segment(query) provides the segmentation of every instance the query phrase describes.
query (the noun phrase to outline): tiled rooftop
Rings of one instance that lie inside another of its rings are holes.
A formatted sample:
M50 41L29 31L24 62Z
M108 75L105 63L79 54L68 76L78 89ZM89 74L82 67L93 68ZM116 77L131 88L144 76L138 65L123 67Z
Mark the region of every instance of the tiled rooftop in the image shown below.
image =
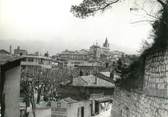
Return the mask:
M68 103L77 103L78 101L73 99L70 97L62 99Z
M110 77L110 72L100 72L101 74L107 77Z
M21 59L21 57L19 57L8 55L0 55L0 65L3 65L9 62L12 62L16 60Z
M93 87L103 87L108 88L106 87L111 88L115 86L114 83L110 82L100 78L93 75L90 75L86 76L81 76L73 79L73 86L78 86Z

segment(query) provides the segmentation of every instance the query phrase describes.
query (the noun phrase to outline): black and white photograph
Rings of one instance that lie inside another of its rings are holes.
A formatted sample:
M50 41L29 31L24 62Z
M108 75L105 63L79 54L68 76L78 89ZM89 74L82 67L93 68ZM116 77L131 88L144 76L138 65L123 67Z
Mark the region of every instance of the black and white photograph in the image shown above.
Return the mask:
M0 0L0 117L168 117L168 0Z

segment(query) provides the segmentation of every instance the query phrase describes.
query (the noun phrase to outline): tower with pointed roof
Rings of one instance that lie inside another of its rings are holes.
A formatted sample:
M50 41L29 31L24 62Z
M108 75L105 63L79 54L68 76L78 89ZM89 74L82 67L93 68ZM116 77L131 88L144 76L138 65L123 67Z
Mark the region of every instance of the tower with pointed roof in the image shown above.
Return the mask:
M104 44L103 42L103 47L108 48L109 48L109 45L107 37L106 38Z
M107 55L109 52L110 51L109 44L107 37L106 36L105 42L104 42L102 47L101 50L103 55Z

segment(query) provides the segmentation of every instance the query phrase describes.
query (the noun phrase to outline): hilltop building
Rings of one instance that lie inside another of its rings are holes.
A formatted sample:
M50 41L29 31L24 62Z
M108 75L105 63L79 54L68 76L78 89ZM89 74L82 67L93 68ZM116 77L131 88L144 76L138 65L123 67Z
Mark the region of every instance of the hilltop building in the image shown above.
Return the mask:
M106 38L104 43L103 43L102 47L100 46L96 43L96 45L92 45L90 48L90 54L92 58L96 60L100 60L101 58L106 57L109 55L110 49L109 43L107 38Z
M56 58L59 63L60 66L67 67L65 66L70 67L74 67L76 65L87 63L85 62L87 61L89 57L88 55L88 51L86 50L72 51L66 50L64 51L56 56L58 57Z
M28 54L27 50L21 49L20 50L20 46L19 46L15 49L14 50L14 55L20 56L23 55L27 55Z
M104 44L103 42L102 46L99 46L98 43L94 44L91 46L90 46L89 50L86 50L84 49L76 51L72 51L66 50L55 56L54 56L57 61L58 61L60 66L67 67L75 68L73 67L78 66L85 64L90 64L96 61L97 62L104 62L102 63L114 61L118 60L118 58L122 56L125 53L118 51L110 51L110 45L107 38L106 37ZM107 64L106 66L108 66Z
M80 76L81 76L85 75L83 76L88 75L94 74L101 70L103 66L101 63L97 62L93 62L89 63L88 61L88 63L76 65L76 71L79 73L76 73Z

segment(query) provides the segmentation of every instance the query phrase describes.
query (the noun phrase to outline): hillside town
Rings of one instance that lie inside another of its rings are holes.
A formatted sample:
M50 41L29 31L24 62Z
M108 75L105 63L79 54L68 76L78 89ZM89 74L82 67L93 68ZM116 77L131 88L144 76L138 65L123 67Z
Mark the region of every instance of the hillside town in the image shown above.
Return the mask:
M41 55L37 52L31 54L26 50L22 49L18 46L14 51L10 45L9 50L0 49L1 75L1 87L3 92L1 94L1 116L6 117L48 117L123 117L137 116L141 113L145 117L151 114L159 114L163 117L168 114L167 107L167 99L166 81L166 77L164 73L166 69L166 65L158 64L159 60L165 61L167 57L162 60L161 57L167 55L167 53L152 53L147 56L146 61L145 74L144 72L145 77L144 81L138 81L137 89L133 91L122 90L122 86L118 86L118 81L122 81L121 72L123 67L128 67L133 61L137 59L137 56L125 54L124 52L118 51L111 51L107 37L101 47L97 43L88 49L77 50L75 51L66 50L56 55L51 55L47 52L43 55ZM125 80L124 85L132 85L130 80L129 82ZM153 70L157 71L154 76L153 74ZM160 105L162 102L162 107L159 111ZM150 66L159 65L159 66L150 68L152 67ZM157 76L162 78L157 80ZM157 87L154 86L156 83Z
M108 39L106 38L104 43L100 47L97 42L95 45L91 45L89 49L85 49L73 51L67 50L63 51L56 55L49 55L48 51L44 55L40 55L38 51L32 54L18 46L17 48L13 50L11 45L8 50L1 49L0 51L1 70L2 77L1 82L2 90L3 90L1 102L1 108L2 116L11 116L30 117L43 117L42 113L46 111L49 113L46 117L50 116L53 117L61 116L74 117L82 117L97 116L102 113L106 111L110 111L112 106L113 99L112 98L114 92L115 84L115 80L120 79L120 75L115 70L119 61L124 65L128 65L131 61L131 58L134 58L134 55L128 55L123 52L119 51L111 51L109 45Z

